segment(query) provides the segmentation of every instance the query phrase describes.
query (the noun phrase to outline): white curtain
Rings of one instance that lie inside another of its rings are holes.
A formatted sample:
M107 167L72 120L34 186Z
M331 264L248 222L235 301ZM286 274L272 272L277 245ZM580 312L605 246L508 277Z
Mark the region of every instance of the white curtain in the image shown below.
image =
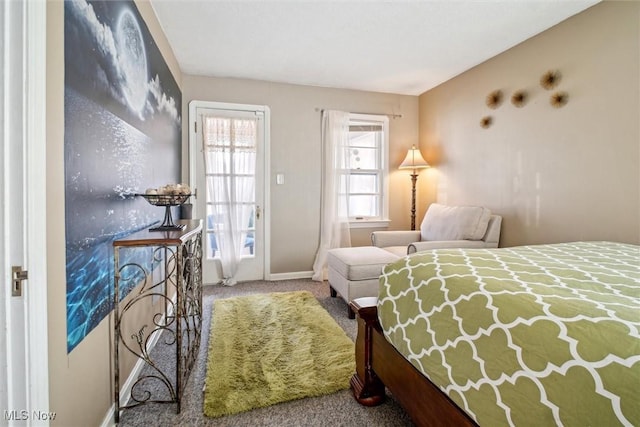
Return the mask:
M348 144L349 140L349 113L340 111L323 111L321 135L322 139L322 185L321 208L320 241L313 268L312 280L321 281L326 278L326 262L328 249L351 246L348 212L347 190L349 186L349 170L348 166L349 156Z
M236 281L235 277L238 269L247 236L247 229L250 222L255 204L255 179L257 119L214 117L205 117L203 129L207 200L208 204L207 212L209 225L214 230L221 262L223 279L222 283L226 285L234 285Z

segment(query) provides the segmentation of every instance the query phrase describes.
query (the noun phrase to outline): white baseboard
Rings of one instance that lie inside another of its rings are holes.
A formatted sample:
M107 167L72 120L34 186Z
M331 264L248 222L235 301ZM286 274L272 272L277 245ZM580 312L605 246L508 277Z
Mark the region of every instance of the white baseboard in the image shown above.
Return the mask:
M136 380L144 367L145 363L143 360L139 359L136 363L129 376L121 388L120 401L121 406L126 404L130 397L133 384ZM114 413L115 411L115 404L112 404L101 425L101 427L109 427L115 425ZM151 344L151 349L155 345L161 334L155 334Z
M298 271L300 272L278 273L274 274L270 274L267 280L272 281L286 280L299 279L307 279L313 277L313 271Z
M129 401L131 394L133 385L137 379L146 364L142 359L138 359L132 370L120 390L120 405L123 406ZM110 427L115 426L115 421L114 417L115 409L115 404L112 404L99 427ZM157 343L163 333L155 333L149 343L150 345L148 351L151 351ZM174 296L172 300L174 304L169 305L168 315L171 316L173 313L173 307L176 301L176 296Z

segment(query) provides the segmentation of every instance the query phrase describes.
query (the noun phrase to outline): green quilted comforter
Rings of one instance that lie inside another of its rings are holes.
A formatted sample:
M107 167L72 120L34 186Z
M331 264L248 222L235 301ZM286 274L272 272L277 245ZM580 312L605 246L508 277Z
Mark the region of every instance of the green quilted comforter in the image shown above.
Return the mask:
M404 258L385 267L380 282L378 313L385 336L408 360L482 426L544 426L548 425L589 426L640 425L640 246L607 242L578 242L562 244L528 246L499 249L450 249L425 252Z

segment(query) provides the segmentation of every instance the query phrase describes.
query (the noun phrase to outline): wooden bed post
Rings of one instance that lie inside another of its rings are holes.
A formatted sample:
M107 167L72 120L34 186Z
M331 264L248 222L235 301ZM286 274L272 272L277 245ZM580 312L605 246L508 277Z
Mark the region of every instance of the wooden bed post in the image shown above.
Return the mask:
M361 404L365 406L375 406L384 402L385 398L385 387L374 372L372 368L372 337L373 327L377 320L377 298L373 297L366 297L353 300L350 304L350 308L356 313L358 332L355 346L356 368L356 372L351 378L350 383L355 399Z

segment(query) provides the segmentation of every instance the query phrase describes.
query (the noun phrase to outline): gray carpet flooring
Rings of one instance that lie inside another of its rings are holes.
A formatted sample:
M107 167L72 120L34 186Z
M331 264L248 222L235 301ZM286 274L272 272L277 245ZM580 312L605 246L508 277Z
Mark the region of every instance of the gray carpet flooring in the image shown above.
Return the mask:
M382 405L375 407L362 407L354 399L349 389L325 396L296 400L238 414L213 419L203 416L203 389L205 378L207 352L213 301L217 299L260 293L307 290L313 293L322 305L345 331L350 338L355 340L356 332L356 321L347 318L347 304L340 298L330 298L328 284L306 280L268 281L240 283L230 288L216 285L205 286L203 296L203 326L199 357L183 395L181 412L176 415L176 404L158 404L152 403L124 410L121 415L120 426L288 426L412 426L411 420L391 395ZM153 352L167 352L158 356L170 359L172 355L169 349L157 345Z

